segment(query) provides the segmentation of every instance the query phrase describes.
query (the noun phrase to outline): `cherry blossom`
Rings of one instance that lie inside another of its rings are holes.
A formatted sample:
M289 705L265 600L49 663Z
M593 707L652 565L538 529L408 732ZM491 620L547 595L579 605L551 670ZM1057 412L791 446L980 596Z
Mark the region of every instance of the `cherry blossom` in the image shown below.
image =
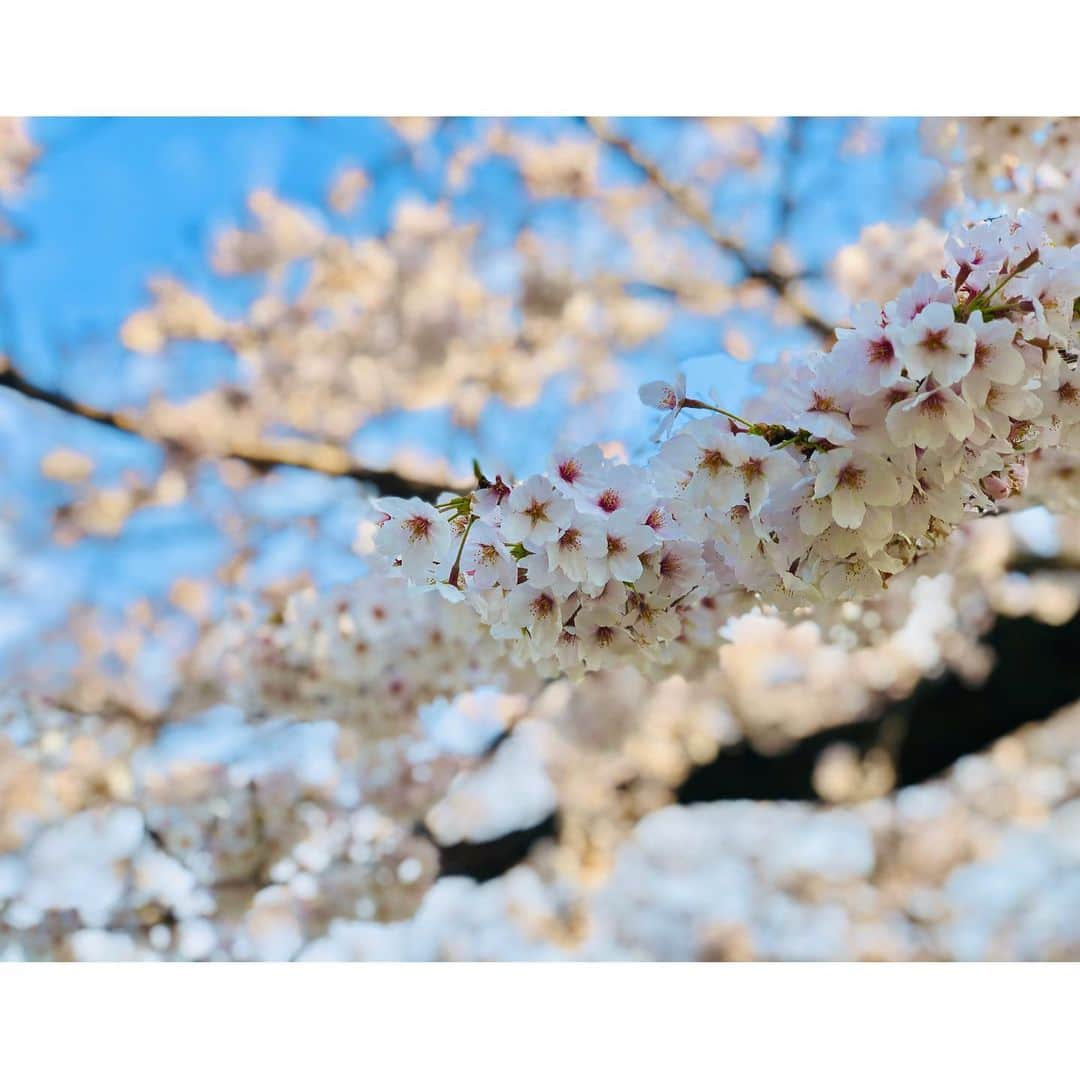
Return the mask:
M569 523L573 510L573 504L558 493L550 481L541 476L534 476L513 490L504 507L501 529L503 537L511 543L529 543L538 547L557 539L561 530Z
M925 306L904 330L901 336L901 358L909 376L918 380L931 376L941 384L948 385L959 381L971 368L974 361L975 335L972 329L965 324L956 322L953 310L949 304L933 301Z
M1075 306L1080 295L1080 250L1055 249L1025 215L988 221L951 238L944 276L923 275L884 307L859 306L854 329L839 332L833 351L807 356L754 403L754 421L687 394L682 380L644 387L641 399L664 413L666 440L643 464L612 464L595 447L554 457L552 479L536 474L511 489L474 542L468 535L476 514L469 499L447 500L470 567L455 587L517 661L572 675L620 664L661 671L679 657L682 640L709 641L726 616L763 603L783 610L873 597L920 556L939 545L966 516L990 512L1025 489L1032 452L1080 444L1080 380L1075 371ZM477 574L475 551L499 559L499 574ZM447 556L426 550L420 570ZM709 414L675 426L688 410Z
M377 550L391 554L407 576L412 579L425 578L431 571L434 563L443 558L450 540L450 526L436 509L418 498L405 499L390 497L376 501L376 509L386 515L376 539Z

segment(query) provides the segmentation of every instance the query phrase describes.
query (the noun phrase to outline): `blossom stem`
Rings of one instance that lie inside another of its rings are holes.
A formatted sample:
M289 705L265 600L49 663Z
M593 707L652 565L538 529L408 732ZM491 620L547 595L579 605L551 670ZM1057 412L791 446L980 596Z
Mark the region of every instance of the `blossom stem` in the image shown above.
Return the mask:
M704 409L718 413L738 423L744 425L748 430L754 426L748 421L743 418L724 409L696 399L686 398L683 403L684 408Z
M976 307L982 308L988 306L989 302L1009 281L1035 264L1039 258L1039 252L1036 248L1015 266L995 287L992 291L984 296L974 298L973 310Z
M456 588L460 573L460 562L462 558L464 547L473 523L478 519L476 515L470 514L469 518L463 532L461 540L454 563L448 576L448 583L452 586Z

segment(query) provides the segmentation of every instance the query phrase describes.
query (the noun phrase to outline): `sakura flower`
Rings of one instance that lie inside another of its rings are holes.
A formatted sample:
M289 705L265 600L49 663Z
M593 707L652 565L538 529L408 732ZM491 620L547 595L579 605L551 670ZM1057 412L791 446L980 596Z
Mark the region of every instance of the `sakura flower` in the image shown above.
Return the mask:
M1012 284L1023 285L1022 295L1037 303L1041 321L1048 331L1062 338L1067 338L1074 316L1074 306L1080 294L1080 252L1074 255L1077 249L1063 253L1060 249L1050 249L1046 256L1047 264L1036 266L1023 277L1015 279Z
M908 374L913 378L920 379L930 376L943 385L952 385L969 372L974 362L975 334L968 325L956 322L952 306L937 301L928 304L900 334L901 358Z
M561 600L549 589L541 589L527 582L517 586L509 595L502 622L492 629L496 636L514 638L524 633L535 643L538 649L552 649L562 627Z
M955 300L954 290L950 283L927 273L921 273L909 288L900 293L895 300L885 305L884 311L887 321L895 325L910 324L930 303L942 303L949 307Z
M560 671L570 673L572 678L582 678L582 673L578 670L582 664L581 643L574 626L564 626L555 642L555 657Z
M629 594L625 623L638 639L650 644L662 641L670 641L677 637L681 630L681 621L678 615L670 609L668 604L655 602L643 593L635 591Z
M858 557L854 557L847 561L835 564L822 575L820 583L821 592L828 600L853 599L867 598L874 595L880 590L882 583L881 575L869 560Z
M814 495L817 500L830 498L832 519L843 528L857 529L862 525L867 506L892 506L901 500L903 491L894 467L887 461L872 455L857 453L851 448L845 447L823 453L815 454L811 463L816 472Z
M484 487L479 488L473 493L471 501L471 510L480 520L491 523L497 523L501 518L502 505L511 493L511 488L502 480L501 476L496 475L495 479Z
M598 557L589 559L587 572L589 582L600 587L610 580L625 582L636 580L642 573L641 554L656 547L658 542L652 530L638 522L632 511L620 510L610 515L602 524L605 545L602 554Z
M559 567L551 567L546 550L523 557L517 565L524 572L526 580L539 588L552 591L559 599L567 599L577 591L582 582L573 580Z
M790 452L784 449L775 450L760 435L742 434L736 440L732 464L744 491L746 500L753 511L760 511L772 490L790 485L800 477L800 470Z
M680 371L672 384L665 381L656 381L645 384L639 390L639 398L644 405L662 411L664 415L651 437L651 441L658 442L670 431L675 421L685 404L686 398L686 377Z
M1016 327L1006 319L999 319L986 322L981 311L975 311L967 323L975 335L975 348L972 368L962 381L962 394L966 401L974 407L983 406L992 384L1014 385L1020 381L1025 371L1024 359L1015 346Z
M672 492L681 492L689 485L701 460L701 443L685 430L663 443L659 450L651 460L650 469L659 488ZM692 430L696 421L687 426Z
M473 588L486 589L498 586L507 589L513 588L517 581L517 568L498 532L480 520L473 524L463 549L460 566L462 572Z
M510 543L523 543L537 549L558 537L560 531L570 522L573 511L573 503L559 494L544 476L534 475L516 488L505 502L501 529L504 539Z
M978 418L983 421L994 435L1002 439L1007 439L1014 421L1031 420L1039 416L1043 409L1043 403L1037 395L1019 387L994 384L989 388L983 409L978 412Z
M394 497L387 497L376 501L373 506L384 515L375 539L376 550L394 559L409 579L420 582L430 575L434 564L444 559L451 539L451 531L447 522L434 507L418 498L403 499Z
M579 515L571 520L556 539L548 543L545 548L549 571L561 570L571 582L584 582L587 578L587 560L604 558L607 548L607 542L602 522Z
M927 534L932 518L951 524L959 522L963 515L963 493L959 487L946 481L940 465L924 458L920 463L909 494L905 501L893 509L893 525L896 531L910 537L919 537Z
M562 493L573 498L584 495L593 489L604 462L603 454L598 446L592 445L573 451L559 453L553 456L551 474L553 484Z
M854 329L841 328L837 330L837 342L829 356L845 364L846 368L854 372L855 385L862 394L870 394L900 380L902 365L896 351L896 342L900 332L897 328L883 323L881 310L874 304L864 303L857 306L853 313Z
M703 420L687 425L685 431L699 446L697 463L688 493L708 501L709 505L722 510L748 499L753 508L758 509L768 496L770 485L793 479L798 470L793 461L784 451L775 451L762 436L743 433L736 435L724 430L725 425L711 420Z
M576 618L574 629L579 648L581 658L588 670L600 670L620 665L632 648L632 642L626 630L620 626L617 613L603 605L591 605L588 609L583 608Z
M886 416L886 427L891 438L900 446L914 445L925 448L940 448L949 438L964 439L974 430L974 418L970 407L948 387L938 387L915 395L892 406Z
M606 464L594 477L592 490L580 497L579 505L608 514L621 510L637 510L643 507L649 495L647 477L642 469L631 465L614 465Z
M1003 238L1008 260L1011 265L1017 265L1032 252L1038 250L1046 241L1046 223L1041 214L1021 208L1013 219L1005 219L1006 227Z
M672 598L684 595L703 579L705 571L705 563L702 557L700 544L689 541L669 541L663 543L659 550L641 556L647 570L638 585L668 598Z
M815 361L811 379L805 383L793 384L787 396L790 410L790 425L797 429L803 429L815 436L836 444L847 443L854 435L849 415L850 410L858 400L852 359L832 353Z
M665 540L674 539L682 535L683 531L676 518L672 500L660 499L645 507L639 516L639 521L651 529L658 538Z
M950 268L955 276L977 292L983 290L997 275L1006 257L1006 251L997 226L991 221L946 238L945 252L952 261Z
M1037 421L1038 425L1047 430L1048 445L1063 445L1063 438L1070 428L1080 424L1080 373L1072 372L1065 372L1038 389L1037 394L1043 405L1042 413ZM1011 441L1016 445L1016 440L1010 436Z

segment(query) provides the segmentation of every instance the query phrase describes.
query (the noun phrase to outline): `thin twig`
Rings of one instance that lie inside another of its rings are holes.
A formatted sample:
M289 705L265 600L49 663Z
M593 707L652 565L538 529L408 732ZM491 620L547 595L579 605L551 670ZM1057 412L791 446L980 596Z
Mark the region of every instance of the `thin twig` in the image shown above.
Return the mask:
M793 292L798 279L781 273L770 267L757 265L741 243L720 231L703 201L693 189L669 178L657 163L642 152L633 141L615 132L605 120L586 116L586 122L597 138L616 151L638 168L655 188L675 207L700 228L714 245L736 261L746 280L761 282L794 312L806 327L824 340L831 340L835 329L808 307Z

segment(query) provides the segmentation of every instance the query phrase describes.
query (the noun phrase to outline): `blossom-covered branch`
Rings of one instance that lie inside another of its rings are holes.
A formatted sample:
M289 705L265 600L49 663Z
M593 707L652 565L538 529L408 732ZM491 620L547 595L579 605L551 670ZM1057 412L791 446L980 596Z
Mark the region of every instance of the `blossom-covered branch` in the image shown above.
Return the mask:
M665 414L661 435L688 409L712 413L686 424L643 466L611 464L596 446L554 457L548 474L533 475L514 487L485 477L471 496L446 495L435 507L418 500L384 499L378 504L385 517L376 545L406 578L470 604L518 662L569 674L628 664L651 670L670 666L686 643L715 632L717 622L755 602L788 609L873 596L894 576L941 542L967 515L986 513L1026 488L1029 456L1042 450L1073 451L1080 443L1080 377L1076 370L1080 249L1054 248L1034 217L1022 213L961 231L946 241L947 264L940 277L924 275L886 306L861 305L831 351L808 358L753 405L754 419L744 419L712 403L688 397L683 384L649 384L641 397Z

